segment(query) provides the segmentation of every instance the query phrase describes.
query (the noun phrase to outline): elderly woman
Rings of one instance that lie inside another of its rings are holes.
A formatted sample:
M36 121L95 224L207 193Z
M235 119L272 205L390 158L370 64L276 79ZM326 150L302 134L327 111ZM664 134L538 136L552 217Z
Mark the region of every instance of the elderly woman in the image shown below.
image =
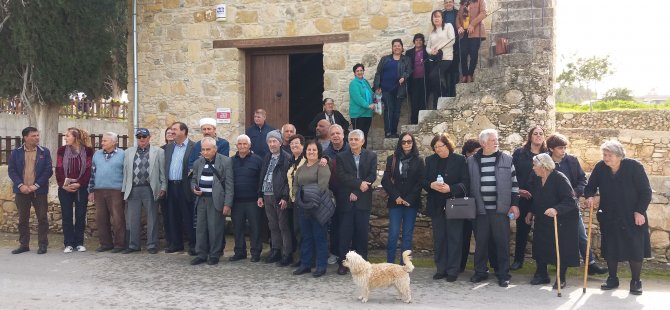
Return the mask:
M389 231L387 247L387 263L396 263L396 251L400 229L402 225L402 236L401 253L412 248L412 241L417 211L421 206L421 185L424 163L420 156L413 136L409 133L402 133L398 141L395 152L387 158L385 171L381 183L388 195L389 219Z
M323 276L326 272L328 260L328 254L326 235L326 226L318 221L316 217L301 206L301 201L297 201L302 237L301 244L301 264L299 268L292 273L295 275L299 275L307 273L311 271L312 257L316 252L316 270L312 275L316 278ZM292 189L292 196L296 196L298 191L303 189L301 187L309 184L318 184L318 187L321 192L328 191L328 186L330 178L330 170L328 166L318 165L322 154L321 145L315 141L311 141L306 144L304 155L306 162L298 168L295 174L295 183Z
M382 95L384 106L384 130L386 138L398 138L397 130L399 119L402 100L407 97L407 86L406 82L410 75L411 71L411 60L407 57L403 55L403 41L397 38L392 40L392 53L381 58L378 64L373 84L377 95Z
M324 119L328 121L331 125L336 124L340 125L344 129L345 137L349 130L349 123L342 114L342 113L335 109L334 99L330 98L325 98L323 101L323 112L317 114L310 123L308 128L310 132L315 132L315 129L319 121Z
M525 220L529 226L534 220L533 249L533 256L537 265L535 274L530 283L534 285L551 283L547 270L547 264L556 264L556 237L554 231L554 217L557 217L558 225L558 239L560 254L560 279L556 279L553 287L556 289L560 282L561 288L566 287L565 276L568 267L580 267L577 230L579 217L577 204L570 182L564 174L556 170L556 166L550 155L543 153L533 157L533 170L535 174L530 184L530 190L534 193L530 212L526 215Z
M349 103L349 114L353 128L362 130L365 136L363 137L366 141L363 146L365 149L368 138L368 134L372 121L373 112L375 108L375 105L372 98L373 94L371 86L364 77L365 68L363 64L358 63L353 66L354 78L349 85L349 94L350 98Z
M605 283L601 285L601 290L610 290L619 287L619 280L617 276L618 262L628 261L631 269L632 279L630 283L630 293L636 295L642 294L642 285L640 278L643 258L651 257L650 238L646 211L651 200L651 190L649 181L643 166L636 160L625 158L625 152L623 147L617 140L604 142L601 147L604 159L595 165L584 191L586 199L586 206L590 208L595 205L594 196L599 190L600 196L600 201L597 219L600 224L602 253L608 265L609 276Z
M86 220L88 189L89 181L91 177L92 159L94 152L90 145L90 138L88 133L82 129L74 128L69 128L65 134L65 141L66 145L59 147L57 151L57 161L55 171L57 182L59 187L58 192L58 196L61 206L64 241L64 253L71 253L75 249L79 252L85 252L84 239L84 231L86 224ZM74 216L75 220L73 224L73 205L74 207Z
M434 154L426 158L422 184L423 188L428 192L426 214L432 218L433 242L435 251L434 256L437 271L432 279L437 280L444 278L449 282L456 282L460 269L460 263L461 259L463 226L464 220L456 219L446 220L444 210L447 198L458 197L463 197L468 193L469 181L469 174L464 155L454 153L454 145L446 134L436 135L432 140L431 144Z

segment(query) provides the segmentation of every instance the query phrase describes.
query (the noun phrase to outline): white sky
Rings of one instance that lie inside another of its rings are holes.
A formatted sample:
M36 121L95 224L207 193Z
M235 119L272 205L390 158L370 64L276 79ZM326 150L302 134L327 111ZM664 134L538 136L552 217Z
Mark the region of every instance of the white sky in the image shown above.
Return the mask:
M566 62L561 60L561 56L569 57L575 53L578 57L604 56L609 55L614 68L614 74L605 78L597 86L599 96L608 89L615 87L623 87L631 89L636 96L642 96L653 90L659 95L670 95L670 1L664 0L629 1L615 0L555 0L557 9L556 14L556 36L557 56L556 75L560 74Z

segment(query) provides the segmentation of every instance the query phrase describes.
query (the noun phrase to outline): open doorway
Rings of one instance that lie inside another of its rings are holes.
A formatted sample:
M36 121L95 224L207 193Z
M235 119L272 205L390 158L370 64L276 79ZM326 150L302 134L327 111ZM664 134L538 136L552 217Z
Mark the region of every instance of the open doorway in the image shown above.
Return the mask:
M323 53L307 53L303 54L289 54L289 122L295 125L297 132L307 136L314 136L314 128L308 128L309 123L318 113L322 111L322 99L324 88Z

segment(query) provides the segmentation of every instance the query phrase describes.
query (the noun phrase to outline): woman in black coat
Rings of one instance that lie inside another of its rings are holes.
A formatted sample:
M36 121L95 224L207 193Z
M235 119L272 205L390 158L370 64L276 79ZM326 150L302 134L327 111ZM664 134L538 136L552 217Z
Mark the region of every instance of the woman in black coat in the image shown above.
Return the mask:
M625 158L625 152L623 146L617 141L607 141L601 145L603 160L597 163L592 172L584 191L587 207L594 207L594 195L600 191L600 202L597 218L600 224L602 253L608 265L609 275L605 283L601 285L601 289L608 290L617 288L619 284L617 273L618 262L628 261L631 269L632 279L630 283L630 293L636 295L642 294L642 285L640 278L643 258L651 257L650 238L646 211L651 200L651 187L643 166L636 160Z
M449 282L456 281L460 270L463 228L464 220L446 220L444 210L447 198L456 197L464 197L468 191L469 181L469 174L464 156L454 153L454 146L445 133L434 137L430 144L435 153L426 158L422 186L428 192L426 213L432 220L434 251L434 258L437 270L432 279L438 280L444 278ZM444 181L439 182L439 175Z
M529 226L534 220L533 249L533 257L536 261L537 268L531 283L533 285L551 283L547 270L547 264L556 264L556 246L554 228L554 217L557 217L558 227L558 239L560 254L560 282L561 288L566 287L565 276L568 267L580 267L580 260L578 244L578 224L579 216L577 204L569 181L565 175L555 169L555 164L550 155L544 153L533 157L533 169L535 173L528 185L533 197L531 208L525 219ZM559 282L558 278L553 288L556 289Z
M325 98L323 101L323 112L318 113L309 124L309 132L315 133L315 129L317 125L320 120L324 119L328 120L331 125L336 124L342 126L344 133L345 138L348 136L349 128L350 123L346 119L341 112L335 109L334 100L331 98Z
M424 167L423 160L420 156L413 136L408 133L401 133L395 153L387 158L385 171L381 183L388 195L389 219L389 233L387 247L387 262L395 263L397 244L402 224L402 236L401 253L412 248L412 241L417 212L421 205L421 184Z

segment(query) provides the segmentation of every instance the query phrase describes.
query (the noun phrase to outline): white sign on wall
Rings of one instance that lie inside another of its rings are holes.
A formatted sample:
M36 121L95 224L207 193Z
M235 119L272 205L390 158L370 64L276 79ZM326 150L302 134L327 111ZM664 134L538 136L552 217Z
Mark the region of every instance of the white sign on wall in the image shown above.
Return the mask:
M217 108L216 111L216 120L218 124L230 124L231 122L231 108Z

